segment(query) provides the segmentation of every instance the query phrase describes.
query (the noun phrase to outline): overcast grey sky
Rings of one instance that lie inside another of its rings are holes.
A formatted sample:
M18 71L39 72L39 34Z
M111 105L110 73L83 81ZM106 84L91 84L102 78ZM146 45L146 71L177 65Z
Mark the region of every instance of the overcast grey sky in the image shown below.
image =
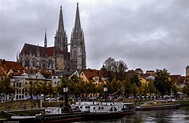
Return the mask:
M127 65L129 69L135 69L139 67L145 72L147 70L153 70L166 68L171 74L178 74L185 75L185 69L189 64L189 0L47 0L0 0L0 59L12 60L16 61L16 56L23 47L24 43L28 43L43 46L45 29L47 33L48 46L53 46L55 33L57 29L60 6L61 4L63 9L64 26L68 37L68 41L70 42L71 32L74 24L77 2L79 2L81 25L83 27L86 45L87 61L87 68L100 69L104 61L109 57L124 61Z

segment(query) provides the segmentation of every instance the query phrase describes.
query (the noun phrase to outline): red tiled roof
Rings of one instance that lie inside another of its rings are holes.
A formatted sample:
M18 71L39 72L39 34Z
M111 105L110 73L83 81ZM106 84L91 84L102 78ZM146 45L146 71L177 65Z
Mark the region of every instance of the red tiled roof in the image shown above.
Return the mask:
M24 69L24 68L20 63L12 61L4 61L6 60L2 61L0 65L4 70L5 71L10 71L8 70L12 69L12 71L18 71L16 70L23 71Z
M45 51L48 57L49 56L53 56L55 51L55 47L47 47L45 50Z
M0 67L0 76L5 76L6 75L2 67Z
M81 71L85 74L86 78L91 79L93 77L102 77L102 75L100 71L100 70L86 69L85 69Z
M139 71L143 72L141 68L136 68L135 71Z
M49 56L54 56L56 48L55 50L55 47L43 47L36 45L29 44L25 43L22 49L20 54L23 55L23 54L28 55L30 55L31 52L31 55L35 55L36 57L37 53L37 50L39 50L40 54L40 56L44 57ZM68 53L70 52L62 51L59 49L57 49L57 52L64 55L64 58L69 58L70 54Z
M186 78L180 75L171 75L169 76L173 82L174 83L183 83L185 79Z
M15 75L21 75L23 72L24 68L20 63L12 61L8 61L2 60L0 63L0 67L2 67L4 71L5 73L6 71L6 74L11 71L12 71L12 74Z

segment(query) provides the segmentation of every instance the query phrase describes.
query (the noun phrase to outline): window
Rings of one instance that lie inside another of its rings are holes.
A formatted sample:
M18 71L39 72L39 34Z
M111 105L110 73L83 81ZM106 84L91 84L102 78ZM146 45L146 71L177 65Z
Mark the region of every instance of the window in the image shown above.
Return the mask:
M117 111L117 109L118 108L114 107L114 111Z
M99 81L99 78L97 77L94 78L95 81Z

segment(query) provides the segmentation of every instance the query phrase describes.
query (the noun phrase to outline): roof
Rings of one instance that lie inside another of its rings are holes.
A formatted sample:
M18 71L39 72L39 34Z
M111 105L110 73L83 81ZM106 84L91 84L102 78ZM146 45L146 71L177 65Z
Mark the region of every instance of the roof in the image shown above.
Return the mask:
M63 72L59 71L61 72L56 72L53 74L52 74L48 77L49 79L53 76L58 76L59 77L63 76L68 77L74 73L71 71L65 71Z
M85 74L86 78L91 79L93 77L102 77L103 76L100 70L89 69L85 69L81 71Z
M12 61L10 61L2 60L1 58L0 63L0 73L1 77L3 75L13 76L20 75L23 73L24 69L24 68L20 63Z
M36 45L29 44L25 43L22 49L20 54L22 55L26 54L24 55L32 55L37 56L37 51L41 52L40 53L39 55L42 57L50 56L54 56L56 48L55 50L55 47L44 47ZM64 58L69 58L70 54L70 53L66 51L62 51L59 49L57 49L57 52L60 54L64 55Z
M19 62L9 61L2 60L0 63L0 67L2 67L5 72L9 72L11 70L15 73L19 72L23 72L24 68Z
M0 67L0 76L5 76L6 75L2 67Z
M136 68L135 71L143 72L144 71L140 68Z

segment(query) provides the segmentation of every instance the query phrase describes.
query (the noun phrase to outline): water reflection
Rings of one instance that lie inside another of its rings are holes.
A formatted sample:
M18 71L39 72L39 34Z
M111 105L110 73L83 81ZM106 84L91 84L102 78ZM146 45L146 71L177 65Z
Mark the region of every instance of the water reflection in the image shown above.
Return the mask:
M110 120L96 121L76 122L79 123L189 123L189 107L181 107L180 109L170 110L166 110L148 111L136 111L136 113L132 115L125 116L124 118L115 120Z

